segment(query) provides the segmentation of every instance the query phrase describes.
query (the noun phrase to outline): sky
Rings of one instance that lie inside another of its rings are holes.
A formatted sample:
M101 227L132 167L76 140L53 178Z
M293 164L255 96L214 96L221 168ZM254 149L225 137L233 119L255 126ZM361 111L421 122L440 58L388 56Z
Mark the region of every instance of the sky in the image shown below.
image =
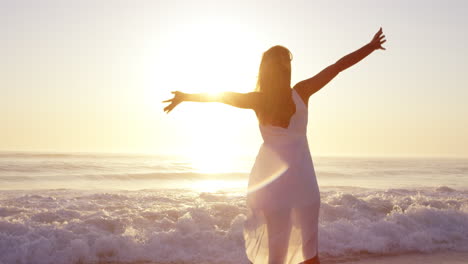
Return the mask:
M170 91L199 92L216 92L227 91L248 92L254 90L261 53L276 44L285 45L292 53L292 85L317 73L343 56L368 43L380 26L387 37L386 51L376 51L357 65L341 73L329 84L310 98L308 136L312 154L323 156L413 156L468 157L468 50L468 1L371 1L168 1L71 0L13 1L0 0L0 138L0 150L9 151L154 153L207 157L237 155L255 155L262 141L255 115L251 110L237 109L216 103L183 103L168 115L164 113L161 101L171 97Z

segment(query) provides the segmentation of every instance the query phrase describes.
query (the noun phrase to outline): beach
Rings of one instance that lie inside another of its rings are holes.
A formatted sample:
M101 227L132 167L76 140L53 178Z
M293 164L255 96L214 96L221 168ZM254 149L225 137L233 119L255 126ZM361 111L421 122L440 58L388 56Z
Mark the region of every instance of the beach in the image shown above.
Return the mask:
M401 264L463 264L467 263L468 257L468 253L464 252L438 252L439 253L416 254L418 253L394 256L376 257L361 258L357 258L348 262L342 262L340 263L347 264L392 264L396 263Z
M236 171L205 173L198 171L188 162L174 157L90 154L44 154L2 153L0 160L0 263L217 263L248 263L244 252L243 225L247 213L245 194L249 167L252 161L247 158L244 166L239 165ZM363 159L318 157L314 159L321 192L321 205L319 229L319 250L322 263L382 263L466 263L468 252L468 191L466 179L468 168L466 161L458 160L361 158Z

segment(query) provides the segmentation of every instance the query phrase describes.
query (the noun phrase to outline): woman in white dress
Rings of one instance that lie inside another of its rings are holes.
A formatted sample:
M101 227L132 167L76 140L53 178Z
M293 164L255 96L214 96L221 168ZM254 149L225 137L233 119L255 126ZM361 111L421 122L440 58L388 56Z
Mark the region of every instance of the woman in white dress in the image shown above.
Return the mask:
M300 82L291 89L291 53L285 47L275 46L266 51L263 55L260 66L256 91L249 93L224 92L217 96L206 94L189 94L177 91L173 92L174 98L164 101L171 103L163 110L169 112L182 101L205 102L219 102L241 108L253 109L258 119L260 131L264 141L260 149L250 175L247 199L248 215L244 227L244 234L247 258L254 264L310 264L319 263L318 254L318 223L320 203L320 195L313 164L308 146L306 134L309 97L323 87L342 71L357 63L377 49L383 49L382 44L386 41L381 28L369 43L332 64L313 77Z

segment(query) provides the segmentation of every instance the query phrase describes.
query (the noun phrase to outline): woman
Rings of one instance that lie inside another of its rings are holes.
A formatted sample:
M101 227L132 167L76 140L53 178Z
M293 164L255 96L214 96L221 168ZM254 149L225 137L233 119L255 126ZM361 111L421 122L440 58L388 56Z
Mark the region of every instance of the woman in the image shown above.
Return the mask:
M309 97L323 87L342 71L355 64L376 50L383 49L382 44L386 42L381 27L371 41L366 45L329 66L313 77L298 83L291 90L291 53L285 47L275 46L266 51L263 55L260 66L256 91L249 93L224 92L217 96L205 94L189 94L176 91L173 98L165 101L171 103L163 109L168 113L182 101L205 102L220 102L240 108L254 109L259 122L259 126L264 142L260 149L250 175L247 202L249 213L244 226L244 234L247 257L254 264L276 264L319 263L318 254L318 221L320 202L320 197L313 164L308 146L306 135L307 117L307 108Z

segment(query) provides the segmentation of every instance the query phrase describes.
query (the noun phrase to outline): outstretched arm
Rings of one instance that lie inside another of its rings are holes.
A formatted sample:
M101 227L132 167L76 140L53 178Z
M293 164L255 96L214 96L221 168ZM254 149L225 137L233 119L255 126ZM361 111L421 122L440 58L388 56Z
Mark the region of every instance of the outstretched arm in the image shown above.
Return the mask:
M247 93L225 92L215 94L207 93L201 93L193 94L185 93L178 91L173 91L174 98L168 100L162 101L164 102L171 103L163 109L167 114L174 109L177 105L184 101L199 102L218 102L230 105L235 107L249 109L257 109L261 101L260 93L256 92Z
M322 88L342 71L352 66L366 57L370 54L375 50L380 49L385 50L385 48L381 45L386 42L384 34L383 36L382 28L381 27L370 42L359 49L345 56L339 60L335 63L329 66L313 77L309 79L300 82L296 84L295 88L304 100L306 103L310 96Z

